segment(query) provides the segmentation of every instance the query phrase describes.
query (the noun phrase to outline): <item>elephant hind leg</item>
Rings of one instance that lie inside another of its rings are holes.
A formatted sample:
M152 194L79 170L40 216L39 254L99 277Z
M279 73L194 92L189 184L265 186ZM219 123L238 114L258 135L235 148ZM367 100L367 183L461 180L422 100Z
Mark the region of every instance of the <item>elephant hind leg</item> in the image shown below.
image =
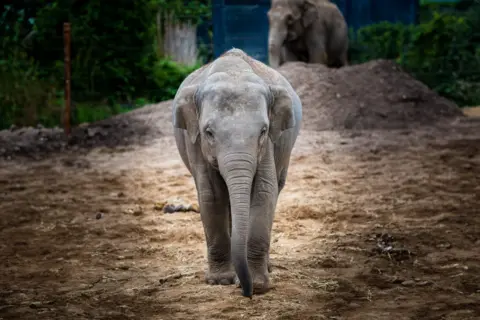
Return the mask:
M345 52L340 55L336 55L329 63L329 67L334 68L340 68L348 65L348 63L347 52Z
M306 54L307 52L308 63L319 64L327 65L328 61L326 42L325 35L319 34L315 36L311 35L306 39L307 43L307 47Z
M290 62L299 61L299 58L293 52L293 51L286 46L284 45L282 48L282 64L285 63Z
M323 50L309 50L308 55L308 62L314 64L320 64L327 65L328 61L326 52L322 49Z
M347 66L349 65L348 58L348 53L346 49L345 51L341 56L342 67L343 66Z
M273 268L273 266L271 262L269 254L268 253L267 260L267 269L269 273L271 273Z
M231 208L229 203L228 205L228 218L229 222L228 220L229 228L229 233L228 233L231 238L232 232L232 221Z
M281 171L278 177L278 195L284 187L286 183L287 171L286 167L285 169L281 170Z
M331 61L328 65L329 68L340 68L344 66L344 64L342 60L338 59L335 59Z

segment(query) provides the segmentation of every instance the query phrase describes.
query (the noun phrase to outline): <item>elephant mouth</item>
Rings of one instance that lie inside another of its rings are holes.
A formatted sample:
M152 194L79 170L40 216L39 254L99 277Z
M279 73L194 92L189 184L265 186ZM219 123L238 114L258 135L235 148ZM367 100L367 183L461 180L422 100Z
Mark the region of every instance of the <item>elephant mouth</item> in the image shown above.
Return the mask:
M212 158L212 160L210 162L211 166L216 170L219 171L219 167L217 158Z
M293 41L298 39L299 37L296 33L292 32L288 32L286 39L286 41Z
M303 62L308 63L309 59L309 54L304 43L301 38L298 39L285 41L285 45L291 52L295 54L298 60L299 61Z
M212 155L213 154L205 153L204 152L204 157L205 157L209 165L216 170L219 171L219 168L218 161L217 157Z

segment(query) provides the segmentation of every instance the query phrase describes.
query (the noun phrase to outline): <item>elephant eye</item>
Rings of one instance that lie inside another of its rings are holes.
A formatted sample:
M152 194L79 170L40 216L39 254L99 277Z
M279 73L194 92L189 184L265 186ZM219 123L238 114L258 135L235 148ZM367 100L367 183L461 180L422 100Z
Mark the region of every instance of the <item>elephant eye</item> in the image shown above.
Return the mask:
M206 136L210 139L213 139L214 137L213 132L210 128L206 128L205 131Z
M293 24L293 17L290 15L288 15L287 20L287 24L289 25Z
M266 132L267 132L267 128L265 127L263 127L260 134L261 137L265 136Z

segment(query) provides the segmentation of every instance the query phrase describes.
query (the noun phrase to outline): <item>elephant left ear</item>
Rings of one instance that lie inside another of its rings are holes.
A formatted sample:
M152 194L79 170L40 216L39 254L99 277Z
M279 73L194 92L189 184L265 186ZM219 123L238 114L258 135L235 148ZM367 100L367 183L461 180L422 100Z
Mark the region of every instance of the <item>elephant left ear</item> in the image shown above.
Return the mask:
M289 93L287 89L282 86L274 85L269 87L272 95L272 100L270 112L270 124L269 135L271 139L274 143L279 139L283 131L295 127L295 120L293 112L293 103L292 98Z
M196 97L195 96L198 88L195 84L184 88L177 92L176 96L173 102L173 127L181 129L186 130L189 136L191 143L195 145L199 132L198 117L196 101Z

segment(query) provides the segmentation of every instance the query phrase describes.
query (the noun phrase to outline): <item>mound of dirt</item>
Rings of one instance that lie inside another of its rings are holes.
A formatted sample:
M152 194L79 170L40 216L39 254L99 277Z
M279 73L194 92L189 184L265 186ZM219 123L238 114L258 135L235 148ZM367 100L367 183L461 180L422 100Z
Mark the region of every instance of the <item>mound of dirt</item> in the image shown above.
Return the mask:
M143 144L153 139L169 134L171 130L169 125L171 120L171 101L167 101L154 105L148 106L93 123L81 125L72 129L71 135L67 138L62 128L46 128L40 127L16 128L0 131L0 157L11 159L18 157L25 157L33 159L41 159L51 153L70 149L87 150L97 147L112 147L127 146L133 144Z
M308 64L298 62L283 64L279 71L286 76L298 93L303 103L303 128L309 130L370 129L402 129L417 125L432 124L440 120L463 116L461 110L452 102L440 96L401 70L395 63L385 60L378 60L359 65L350 66L339 69L330 69L322 65ZM62 129L30 128L13 129L0 131L0 157L11 159L19 156L37 159L41 159L53 152L71 149L86 151L96 147L114 147L148 143L153 139L171 134L171 101L166 101L159 104L148 106L98 122L73 128L71 136L67 139Z
M376 60L362 64L349 66L338 69L331 69L319 64L308 64L301 62L293 62L282 65L279 70L290 82L297 92L303 104L303 128L310 130L369 129L402 129L419 125L428 125L439 121L464 116L456 104L440 96L425 85L408 74L392 61L384 60Z

